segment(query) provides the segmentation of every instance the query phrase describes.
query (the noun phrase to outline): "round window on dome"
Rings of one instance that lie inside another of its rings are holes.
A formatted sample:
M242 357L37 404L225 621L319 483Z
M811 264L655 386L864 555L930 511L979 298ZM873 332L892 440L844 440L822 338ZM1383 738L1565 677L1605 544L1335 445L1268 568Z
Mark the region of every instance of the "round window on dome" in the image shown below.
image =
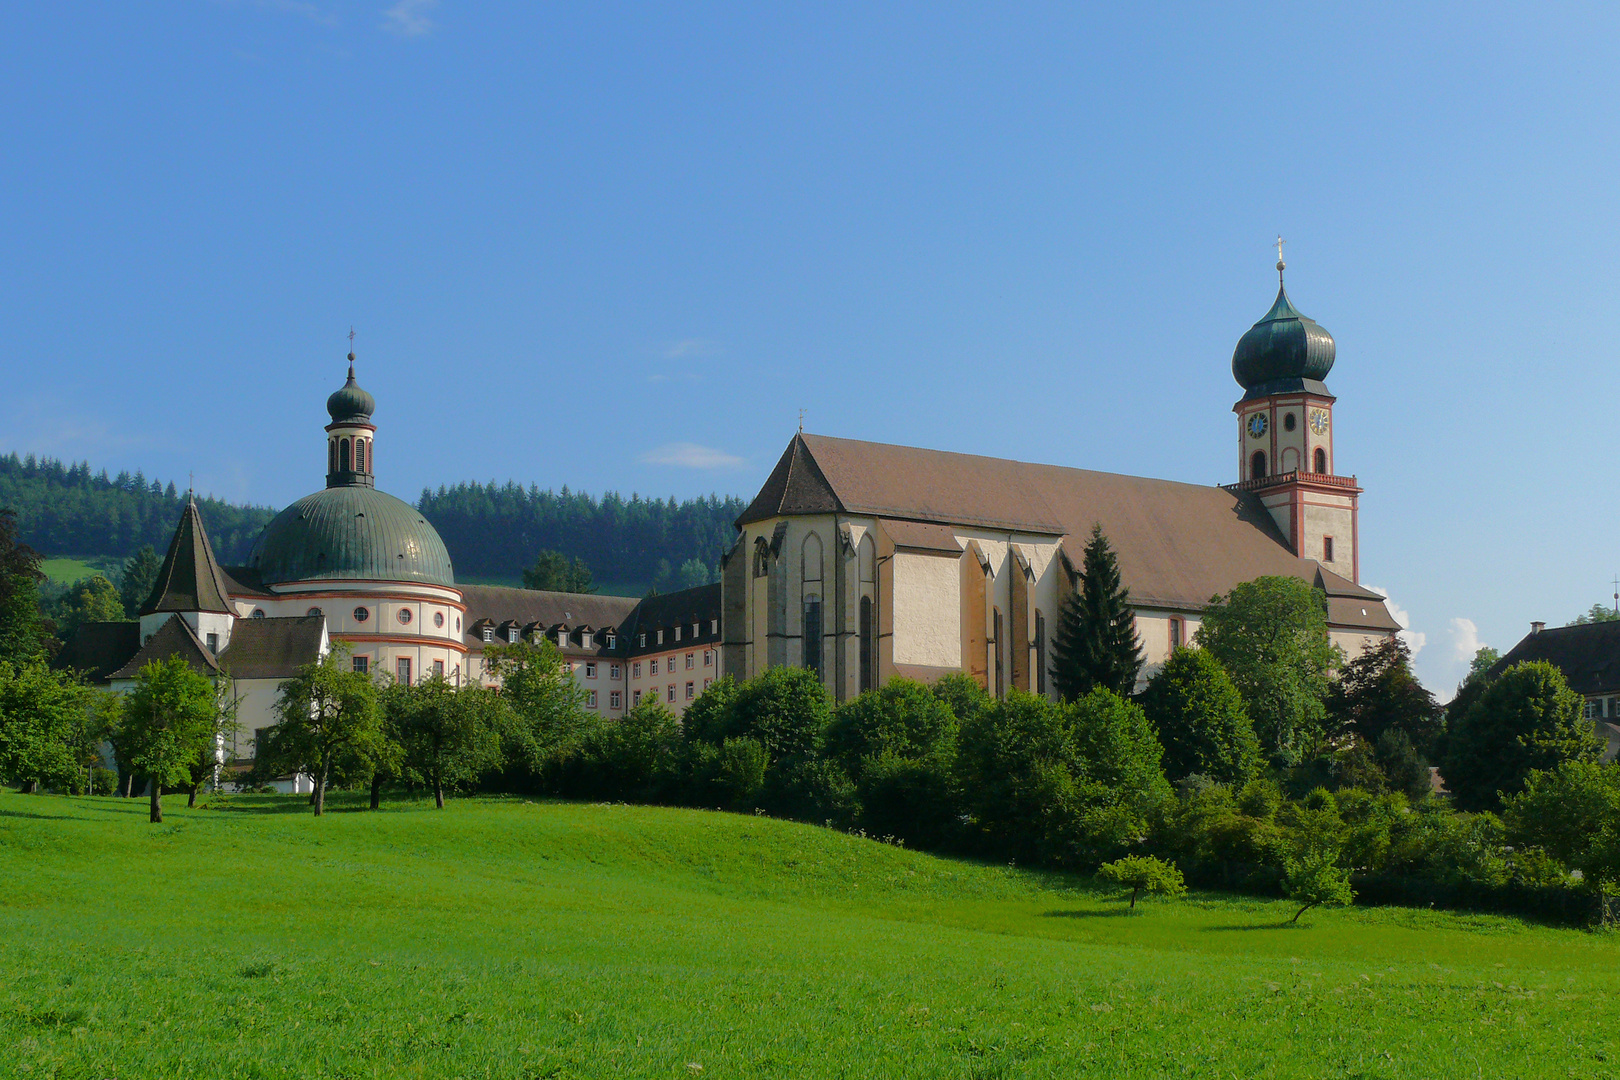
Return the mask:
M319 607L310 607L307 612L306 615L310 617L318 617L323 615L323 610Z
M443 613L437 611L434 615L434 626L441 628L444 626L445 620Z
M357 622L366 622L370 616L369 610L365 607L361 606L354 609L353 616Z
M408 624L412 622L413 614L411 610L407 608L401 608L397 613L397 619L400 624Z

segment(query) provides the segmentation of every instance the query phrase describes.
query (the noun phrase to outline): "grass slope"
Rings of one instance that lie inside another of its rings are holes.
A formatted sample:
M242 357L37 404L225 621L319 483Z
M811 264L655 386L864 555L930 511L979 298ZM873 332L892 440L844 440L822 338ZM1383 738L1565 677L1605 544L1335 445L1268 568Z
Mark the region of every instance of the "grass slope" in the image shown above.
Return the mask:
M146 825L144 802L0 794L0 1076L655 1077L1612 1076L1620 1050L1615 1022L1620 950L1611 936L1528 926L1507 919L1391 909L1312 913L1292 928L1288 904L1208 896L1141 905L1136 916L1080 879L940 859L816 828L737 815L636 807L466 800L439 812L412 802L314 820L296 798L237 798L224 808L186 811L175 798L165 826Z
M41 560L41 570L50 581L60 584L70 585L98 573L110 578L122 565L122 561L111 557L95 556L84 558L57 556Z

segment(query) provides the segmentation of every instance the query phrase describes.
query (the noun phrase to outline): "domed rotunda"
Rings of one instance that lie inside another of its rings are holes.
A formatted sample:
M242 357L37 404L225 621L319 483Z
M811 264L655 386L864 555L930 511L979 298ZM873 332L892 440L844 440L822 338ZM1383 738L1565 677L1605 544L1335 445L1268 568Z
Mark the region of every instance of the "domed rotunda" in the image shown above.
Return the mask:
M412 505L375 488L375 399L357 384L351 352L347 382L328 398L326 487L290 504L265 527L252 548L246 570L258 595L233 597L244 616L324 615L332 638L349 644L356 670L383 671L404 683L437 673L459 682L466 656L461 626L466 612L447 549L434 527Z

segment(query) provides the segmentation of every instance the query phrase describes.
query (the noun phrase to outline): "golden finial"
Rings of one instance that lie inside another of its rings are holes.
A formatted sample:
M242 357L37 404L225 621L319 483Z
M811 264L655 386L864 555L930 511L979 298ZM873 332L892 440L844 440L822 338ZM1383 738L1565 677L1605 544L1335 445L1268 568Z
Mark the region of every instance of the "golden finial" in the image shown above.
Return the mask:
M1278 260L1276 264L1276 268L1279 275L1279 283L1281 286L1283 278L1282 276L1285 268L1285 264L1283 260L1283 247L1286 241L1279 234L1276 240L1276 245L1278 253Z

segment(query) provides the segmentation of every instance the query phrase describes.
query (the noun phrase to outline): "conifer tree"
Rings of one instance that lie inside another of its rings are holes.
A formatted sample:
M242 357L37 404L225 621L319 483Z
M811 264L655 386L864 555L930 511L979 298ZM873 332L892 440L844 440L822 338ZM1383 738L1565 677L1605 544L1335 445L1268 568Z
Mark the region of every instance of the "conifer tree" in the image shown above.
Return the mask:
M1116 557L1101 527L1096 524L1084 551L1079 592L1065 599L1054 638L1051 674L1055 688L1064 700L1076 700L1099 686L1126 697L1133 693L1138 672L1144 659L1127 590L1122 586Z

